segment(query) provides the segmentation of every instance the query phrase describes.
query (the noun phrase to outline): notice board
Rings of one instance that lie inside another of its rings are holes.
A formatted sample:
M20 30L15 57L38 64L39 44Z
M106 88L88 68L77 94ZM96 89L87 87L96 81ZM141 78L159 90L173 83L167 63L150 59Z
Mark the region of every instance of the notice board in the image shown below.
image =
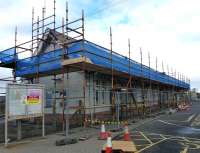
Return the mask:
M42 116L44 109L44 104L45 100L44 93L44 85L38 84L7 84L6 101L6 109L8 120L20 119L25 118L33 117Z

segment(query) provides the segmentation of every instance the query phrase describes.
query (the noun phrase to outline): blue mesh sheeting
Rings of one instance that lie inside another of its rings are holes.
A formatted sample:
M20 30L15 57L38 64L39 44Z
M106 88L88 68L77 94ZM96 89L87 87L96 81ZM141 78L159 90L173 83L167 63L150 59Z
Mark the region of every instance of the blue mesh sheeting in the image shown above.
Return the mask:
M16 59L15 56L15 50L16 52L15 48L11 48L0 52L0 62L6 64L12 63L13 62L17 59L18 59L16 54Z
M85 56L89 58L93 63L107 68L112 68L113 66L113 69L123 72L128 73L129 71L128 64L129 66L129 60L127 57L120 55L116 53L113 53L112 58L112 64L111 66L110 57L110 51L104 48L90 42L86 41L84 45L85 50L84 55ZM161 73L154 70L144 65L141 66L141 64L131 60L131 74L135 76L142 77L156 81L167 84L174 85L185 88L190 88L190 85L184 82L171 77L171 76L166 75L165 73Z
M38 72L45 72L59 69L60 67L61 69L61 59L63 54L63 50L62 49L58 49L56 50L41 54L39 56L35 56L24 59L18 60L17 63L17 67L16 74L18 77L26 75L34 74ZM80 46L81 45L77 43L77 44L70 45L69 50L68 48L69 57L71 58L75 58L80 57L80 56L77 51L81 49ZM68 51L65 51L65 55L66 53Z
M121 55L114 52L112 56L112 63L111 65L110 59L111 55L109 50L93 43L88 41L79 41L81 42L74 43L69 46L67 50L64 51L66 55L68 51L68 54L69 58L76 58L82 56L84 56L90 59L93 63L94 64L107 68L112 68L118 71L119 71L127 73L129 72L128 64L129 66L129 59L126 57ZM63 49L59 49L54 51L43 54L25 59L19 60L17 62L17 70L16 72L17 76L22 76L30 74L34 74L38 72L45 72L55 70L61 68L61 57L63 53ZM131 74L138 77L141 77L149 79L163 83L177 86L189 89L190 85L184 82L171 77L163 73L158 72L152 69L149 69L149 67L142 65L141 67L141 64L132 60L131 61Z
M17 76L21 76L29 74L34 74L38 72L44 72L59 69L61 67L61 63L60 61L62 53L60 49L53 51L39 55L40 56L35 56L20 60L17 61L17 67L16 74Z

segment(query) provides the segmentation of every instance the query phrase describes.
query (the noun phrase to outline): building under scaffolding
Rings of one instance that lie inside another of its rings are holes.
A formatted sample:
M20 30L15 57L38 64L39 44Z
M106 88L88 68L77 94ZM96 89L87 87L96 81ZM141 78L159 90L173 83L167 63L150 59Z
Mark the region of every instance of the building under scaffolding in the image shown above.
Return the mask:
M151 68L142 64L142 55L141 58L141 63L134 61L130 58L130 40L129 43L129 57L123 56L113 51L112 46L112 32L110 28L110 49L105 48L85 39L84 34L84 11L81 18L71 21L68 20L68 6L66 6L66 19L63 19L61 26L56 27L55 0L54 5L53 14L49 16L45 17L46 8L42 8L42 19L37 18L35 22L34 9L32 13L32 40L21 44L17 44L17 29L15 33L15 46L9 49L0 52L0 67L9 68L13 70L13 78L2 78L1 81L10 81L24 83L41 83L46 85L46 122L50 122L51 120L56 118L56 122L64 123L66 114L70 114L70 124L82 123L87 119L96 120L94 119L116 120L118 116L122 121L137 116L146 114L164 107L175 107L180 102L188 102L187 92L190 88L190 80L182 76L170 75L169 72L160 72Z

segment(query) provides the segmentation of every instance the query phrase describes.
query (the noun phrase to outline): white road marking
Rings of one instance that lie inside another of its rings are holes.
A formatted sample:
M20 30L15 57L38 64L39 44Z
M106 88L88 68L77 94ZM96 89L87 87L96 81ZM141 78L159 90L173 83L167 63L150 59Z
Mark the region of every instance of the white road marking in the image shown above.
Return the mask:
M195 114L191 115L187 120L187 122L189 122L197 115Z
M188 150L188 146L186 146L183 151L179 152L182 153L187 153Z
M199 126L200 124L200 113L194 120L191 124L191 126Z
M165 124L172 125L180 127L185 127L187 126L183 126L172 123L166 121L160 120L156 120Z
M151 144L153 144L153 142L142 132L139 133Z
M152 147L153 146L158 144L164 141L168 140L168 138L164 139L163 139L159 141L158 141L155 143L153 143L144 148L140 149L142 150L136 151L136 153L140 153L145 150L147 150L147 149Z

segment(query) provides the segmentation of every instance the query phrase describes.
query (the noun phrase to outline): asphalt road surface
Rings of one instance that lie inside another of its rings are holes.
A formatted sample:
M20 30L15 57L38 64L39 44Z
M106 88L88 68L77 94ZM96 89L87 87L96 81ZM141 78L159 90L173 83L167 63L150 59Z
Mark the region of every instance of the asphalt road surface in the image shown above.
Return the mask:
M136 128L131 129L131 135L132 139L136 146L138 150L138 152L145 153L200 153L200 104L193 104L191 110L184 111L173 113L175 114L167 115L162 115L154 120L151 121L141 125ZM118 135L115 139L122 139L122 135Z

